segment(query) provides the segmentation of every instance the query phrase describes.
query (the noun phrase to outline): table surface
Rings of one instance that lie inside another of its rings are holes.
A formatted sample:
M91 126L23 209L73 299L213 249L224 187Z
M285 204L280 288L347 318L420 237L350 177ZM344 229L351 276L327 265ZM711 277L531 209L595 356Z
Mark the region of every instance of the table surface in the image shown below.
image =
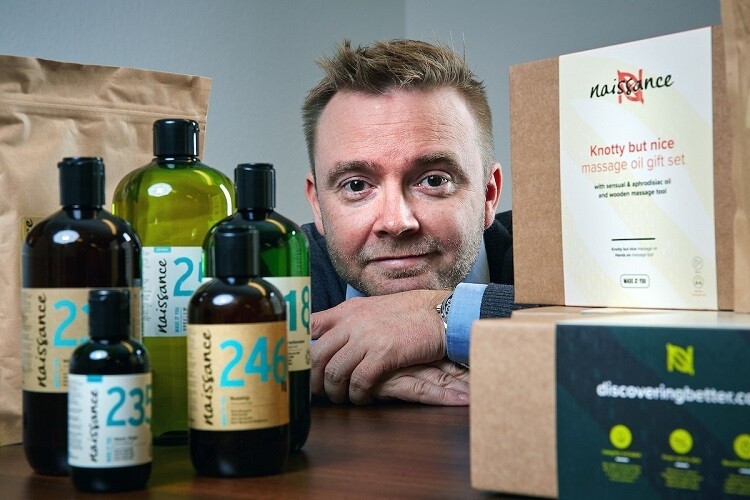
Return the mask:
M367 407L314 405L312 412L312 428L309 439L301 452L291 454L283 473L275 476L225 479L196 476L192 467L187 446L155 447L152 473L146 490L119 494L114 498L181 498L185 497L232 498L302 497L307 498L377 497L382 498L481 498L487 495L471 488L469 466L469 408L393 404ZM26 462L21 444L0 447L0 498L90 498L97 495L77 493L69 478L36 475Z

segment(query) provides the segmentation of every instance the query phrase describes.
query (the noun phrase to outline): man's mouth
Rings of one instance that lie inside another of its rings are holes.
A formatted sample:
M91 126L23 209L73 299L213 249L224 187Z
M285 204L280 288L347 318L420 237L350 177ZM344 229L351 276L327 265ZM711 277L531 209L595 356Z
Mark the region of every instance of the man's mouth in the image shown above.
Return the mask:
M393 271L408 269L424 265L429 257L429 254L411 254L407 255L392 255L379 257L370 259L370 263L373 263L382 268Z

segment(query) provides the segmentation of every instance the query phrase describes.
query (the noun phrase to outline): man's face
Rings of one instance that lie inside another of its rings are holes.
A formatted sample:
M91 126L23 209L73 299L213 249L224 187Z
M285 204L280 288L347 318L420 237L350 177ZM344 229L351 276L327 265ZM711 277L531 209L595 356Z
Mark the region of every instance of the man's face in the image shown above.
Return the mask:
M499 197L501 178L499 165L494 165L488 178L484 177L477 127L463 98L455 90L442 88L430 91L396 90L377 95L348 91L337 93L324 109L318 124L315 164L316 178L308 175L306 193L312 206L318 230L325 235L330 255L339 274L366 295L378 295L414 289L452 289L471 269L482 242L483 230L492 222Z

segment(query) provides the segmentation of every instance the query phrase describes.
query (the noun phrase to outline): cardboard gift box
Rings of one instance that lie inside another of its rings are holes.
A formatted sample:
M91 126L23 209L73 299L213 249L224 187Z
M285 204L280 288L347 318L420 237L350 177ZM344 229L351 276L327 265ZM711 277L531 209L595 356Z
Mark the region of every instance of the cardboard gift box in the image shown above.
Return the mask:
M750 368L745 360L750 342L750 316L727 312L695 311L599 310L594 311L576 308L540 308L517 313L510 319L479 320L473 324L471 351L472 383L470 416L471 486L481 490L555 498L633 498L662 497L674 494L703 494L708 499L727 494L750 494Z
M561 192L561 133L597 137L590 141L607 147L591 146L591 155L604 152L612 154L608 159L627 158L627 151L604 140L608 131L594 130L579 126L561 128L560 74L561 58L553 58L511 66L510 71L511 153L514 184L513 208L514 216L514 256L516 300L520 303L581 306L654 307L732 310L734 293L734 252L733 221L735 209L732 169L731 127L726 84L724 49L721 26L703 29L708 32L712 79L710 83L712 124L713 204L714 234L703 236L715 242L715 306L686 307L661 304L659 293L650 303L630 304L614 299L605 292L597 294L595 298L572 302L566 294L565 266L570 266L573 262L563 262L564 201ZM648 126L650 118L641 116L650 106L654 106L659 89L653 87L672 80L655 72L659 65L655 63L645 69L645 76L632 80L624 79L610 85L604 77L591 87L591 97L610 92L603 97L613 102L619 99ZM621 287L640 279L647 288L659 279L644 273L620 276ZM647 87L640 102L628 102L624 97L636 100L628 87L633 81ZM614 105L606 111L605 122L618 127L622 121L621 117L611 111ZM634 190L600 190L601 196L636 195ZM660 203L652 188L642 198L644 203ZM665 138L654 137L650 147L670 147ZM583 249L578 253L594 252L585 237L577 242ZM632 149L643 147L634 139L622 144ZM618 164L610 162L587 167L603 169ZM677 122L686 118L677 110L671 109ZM696 203L694 199L685 197L682 201L688 208ZM571 194L574 203L585 203L581 198ZM589 169L586 175L594 181L596 173ZM666 252L665 244L670 238L663 238L660 250ZM598 255L594 255L590 268L596 268ZM671 270L666 270L664 281L671 278ZM699 286L703 277L692 277ZM681 162L679 155L667 159ZM586 108L576 110L582 114L590 111ZM591 213L601 210L592 204ZM631 175L634 169L631 165L626 175ZM590 282L580 288L592 288ZM657 162L657 155L648 160Z

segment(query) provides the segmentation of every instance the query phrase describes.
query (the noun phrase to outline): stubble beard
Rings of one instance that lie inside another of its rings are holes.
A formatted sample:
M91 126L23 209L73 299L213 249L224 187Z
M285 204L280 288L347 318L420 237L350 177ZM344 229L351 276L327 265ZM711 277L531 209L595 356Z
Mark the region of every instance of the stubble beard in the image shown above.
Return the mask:
M331 261L338 274L349 284L362 293L369 296L381 295L414 289L452 289L465 278L476 261L483 239L484 226L482 219L482 224L460 241L452 241L449 246L430 236L413 236L383 239L377 248L366 247L354 256L354 262L344 256L330 239L325 239ZM455 248L456 260L452 263L446 263L436 268L430 268L430 263L426 262L414 267L378 275L382 281L391 283L395 280L402 280L424 276L419 285L409 284L395 290L379 282L374 282L364 277L366 265L374 258L385 255L417 255L428 254L444 256L451 248ZM330 234L326 227L326 234Z

